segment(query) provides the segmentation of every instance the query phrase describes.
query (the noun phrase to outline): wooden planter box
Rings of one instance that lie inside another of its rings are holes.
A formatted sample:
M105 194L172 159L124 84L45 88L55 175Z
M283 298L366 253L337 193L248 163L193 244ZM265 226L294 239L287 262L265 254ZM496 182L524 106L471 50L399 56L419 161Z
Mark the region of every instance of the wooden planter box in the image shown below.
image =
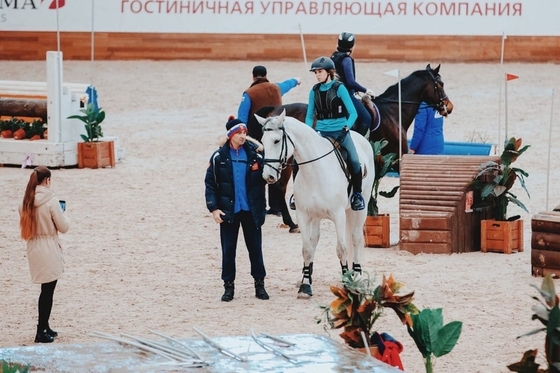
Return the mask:
M109 167L114 168L115 164L114 141L101 141L99 142L82 142L78 143L78 168L90 168L94 169L98 168Z
M493 251L502 252L506 254L510 254L514 251L523 252L523 219L512 221L507 221L485 220L481 221L481 252Z
M372 216L367 216L365 221L363 231L364 231L365 247L373 247L386 248L390 246L390 214L380 214L376 217Z

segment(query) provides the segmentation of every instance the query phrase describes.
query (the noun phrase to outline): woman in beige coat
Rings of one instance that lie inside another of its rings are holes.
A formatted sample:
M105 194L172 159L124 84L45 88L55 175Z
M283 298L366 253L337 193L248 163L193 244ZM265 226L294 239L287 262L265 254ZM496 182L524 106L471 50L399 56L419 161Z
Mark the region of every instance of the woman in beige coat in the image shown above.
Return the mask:
M38 322L35 343L48 343L53 342L58 333L49 327L49 319L52 307L54 290L57 282L64 270L62 250L57 232L66 233L69 228L69 223L63 212L59 201L51 190L51 172L46 166L39 166L31 173L20 210L20 219L21 237L27 241L27 256L32 282L41 285L41 292L38 302Z

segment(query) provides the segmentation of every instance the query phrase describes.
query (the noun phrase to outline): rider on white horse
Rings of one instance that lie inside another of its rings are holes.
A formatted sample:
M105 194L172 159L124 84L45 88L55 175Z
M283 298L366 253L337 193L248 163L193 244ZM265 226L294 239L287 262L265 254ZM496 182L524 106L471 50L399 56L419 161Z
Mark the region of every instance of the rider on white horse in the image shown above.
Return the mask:
M315 129L324 137L334 138L348 152L348 164L351 171L351 178L353 193L350 199L351 210L357 211L365 209L365 203L362 194L362 172L360 162L352 138L348 134L349 129L357 118L357 112L346 88L340 81L334 79L335 75L335 64L329 57L319 57L312 63L310 71L314 72L318 82L310 91L306 122L308 126L313 126L315 116L317 120Z

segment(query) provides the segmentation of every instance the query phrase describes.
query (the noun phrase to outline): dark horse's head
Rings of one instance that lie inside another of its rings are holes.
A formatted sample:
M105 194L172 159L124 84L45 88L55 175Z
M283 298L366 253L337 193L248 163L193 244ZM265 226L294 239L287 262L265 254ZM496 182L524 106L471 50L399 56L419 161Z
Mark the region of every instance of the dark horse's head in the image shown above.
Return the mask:
M424 102L434 108L444 117L452 112L453 106L444 89L444 84L439 73L440 65L433 69L429 63L425 69L416 71L401 80L402 96L399 101L399 93L398 84L392 85L383 93L374 99L378 111L380 124L377 130L370 132L370 141L378 141L384 139L388 140L388 145L382 149L382 154L394 153L399 154L399 142L402 154L408 153L407 136L407 131L412 123L421 103ZM399 120L402 127L402 131L399 130ZM399 109L399 103L403 105Z
M433 86L428 85L424 93L423 101L424 101L432 105L438 110L440 115L444 116L444 117L451 113L453 109L453 103L449 99L444 89L444 84L439 74L440 66L439 64L435 69L431 68L430 64L428 64L425 71L427 71L433 82Z

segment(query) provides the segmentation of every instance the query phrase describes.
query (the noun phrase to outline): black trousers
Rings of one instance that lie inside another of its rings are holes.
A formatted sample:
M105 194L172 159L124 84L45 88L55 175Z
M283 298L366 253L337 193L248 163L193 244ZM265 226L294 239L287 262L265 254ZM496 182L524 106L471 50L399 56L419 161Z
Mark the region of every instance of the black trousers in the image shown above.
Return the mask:
M46 329L49 325L49 320L52 308L54 291L57 283L57 279L55 281L48 283L41 284L41 291L38 302L38 327L41 329Z
M221 277L224 282L231 282L235 280L236 272L236 266L235 262L238 237L240 225L242 229L245 242L249 255L251 266L251 276L255 279L264 279L266 275L262 251L262 230L255 225L251 212L247 211L242 211L234 215L234 219L232 223L224 222L220 224L220 234L222 250L222 275Z

